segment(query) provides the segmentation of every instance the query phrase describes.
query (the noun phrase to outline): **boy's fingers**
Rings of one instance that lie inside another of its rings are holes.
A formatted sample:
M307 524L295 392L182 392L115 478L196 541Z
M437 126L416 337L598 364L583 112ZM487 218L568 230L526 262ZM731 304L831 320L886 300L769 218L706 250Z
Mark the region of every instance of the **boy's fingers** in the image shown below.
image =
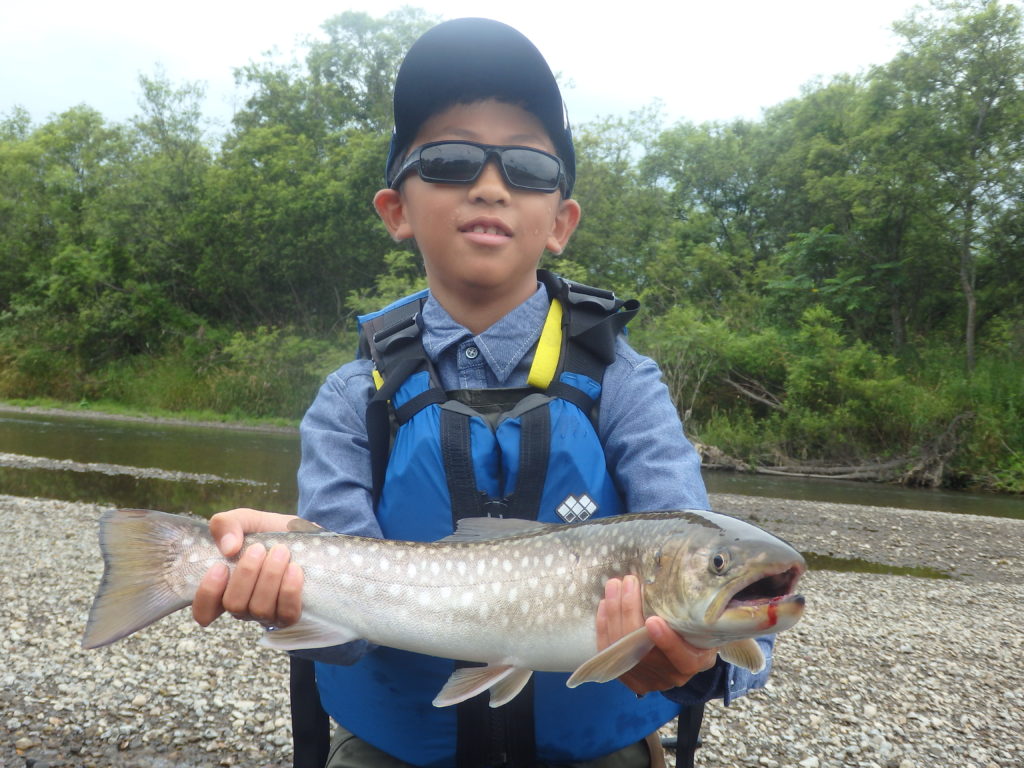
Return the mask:
M273 532L284 532L289 530L289 524L297 518L293 515L286 515L245 508L239 508L224 512L218 513L210 519L210 531L220 550L226 557L232 557L238 553L242 546L243 538L246 533Z
M301 595L304 582L304 575L301 567L294 563L290 563L285 572L278 597L276 625L282 627L290 626L299 620L302 606Z
M698 648L687 642L669 627L665 621L659 617L653 617L647 620L647 627L656 648L663 656L667 664L666 675L674 680L676 686L684 684L694 675L713 667L717 660L717 648L708 649Z
M622 581L622 622L624 634L644 625L644 620L642 600L642 592L638 578L633 575L626 575Z
M276 624L278 617L278 608L279 596L284 576L290 561L290 553L287 547L282 545L276 545L266 555L249 599L247 613L253 618L265 623Z
M208 570L199 584L192 606L193 618L202 626L209 626L224 610L222 603L223 595L228 583L229 575L229 570L225 564L217 563Z
M222 602L225 609L240 618L248 618L250 602L266 557L266 548L261 544L257 543L247 548L238 561L234 569L223 596Z
M622 592L622 583L620 579L614 578L606 581L604 603L607 622L607 641L609 645L619 639L623 633L621 596Z

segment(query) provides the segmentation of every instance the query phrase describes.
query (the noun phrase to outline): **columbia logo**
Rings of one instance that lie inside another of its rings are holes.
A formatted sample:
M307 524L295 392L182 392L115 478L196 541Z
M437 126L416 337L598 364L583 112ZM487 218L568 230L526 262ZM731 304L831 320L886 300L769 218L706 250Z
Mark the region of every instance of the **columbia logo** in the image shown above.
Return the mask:
M578 497L570 494L559 506L556 510L557 514L568 523L579 522L584 521L591 517L597 510L598 506L586 493Z

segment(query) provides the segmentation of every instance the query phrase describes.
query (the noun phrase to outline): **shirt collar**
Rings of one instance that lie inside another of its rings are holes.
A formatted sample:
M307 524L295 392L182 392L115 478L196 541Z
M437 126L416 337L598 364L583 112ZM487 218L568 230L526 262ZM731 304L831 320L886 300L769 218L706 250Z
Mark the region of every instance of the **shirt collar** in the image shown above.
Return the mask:
M429 358L435 363L445 350L468 339L472 339L499 383L504 383L534 345L539 337L549 308L549 303L546 291L540 283L531 297L511 311L476 337L465 327L457 323L430 293L422 311L424 330L422 338L424 348Z

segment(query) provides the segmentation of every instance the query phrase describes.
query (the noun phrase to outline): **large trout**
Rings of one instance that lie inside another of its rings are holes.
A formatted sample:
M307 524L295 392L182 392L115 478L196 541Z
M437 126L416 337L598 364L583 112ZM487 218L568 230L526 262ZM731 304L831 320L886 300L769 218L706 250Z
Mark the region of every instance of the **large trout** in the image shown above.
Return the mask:
M754 637L788 629L800 619L805 600L793 591L806 566L800 554L784 542L748 523L716 513L688 511L623 515L568 525L480 517L461 521L455 534L434 544L384 540L320 532L263 533L246 536L245 545L285 543L304 572L303 609L298 624L264 632L263 644L284 650L326 647L358 639L433 656L488 663L455 671L433 703L447 707L489 689L491 707L511 701L535 670L573 672L567 685L613 680L630 669L654 646L644 626L598 653L594 618L608 578L636 575L642 585L644 614L661 616L678 634L697 647L718 649L724 659L756 671L765 663ZM89 616L82 646L92 648L109 644L191 604L200 579L211 565L224 561L202 520L150 511L120 509L102 514L99 539L106 568Z

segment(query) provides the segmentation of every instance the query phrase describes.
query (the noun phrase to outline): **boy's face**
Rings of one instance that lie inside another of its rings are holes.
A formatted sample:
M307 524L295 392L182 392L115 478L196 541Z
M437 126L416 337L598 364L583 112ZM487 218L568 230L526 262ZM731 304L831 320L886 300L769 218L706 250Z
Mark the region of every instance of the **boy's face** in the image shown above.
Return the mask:
M414 238L423 257L431 289L444 306L446 296L456 296L465 301L498 301L516 304L531 296L536 288L535 271L544 249L560 254L579 221L580 210L576 201L563 199L559 192L549 193L518 190L507 185L493 157L475 181L464 184L441 184L422 181L415 172L408 175L397 190L380 190L373 201L394 239ZM554 154L554 146L539 120L521 107L492 100L455 105L425 121L410 149L429 142L447 140L467 140L484 144L529 146Z

